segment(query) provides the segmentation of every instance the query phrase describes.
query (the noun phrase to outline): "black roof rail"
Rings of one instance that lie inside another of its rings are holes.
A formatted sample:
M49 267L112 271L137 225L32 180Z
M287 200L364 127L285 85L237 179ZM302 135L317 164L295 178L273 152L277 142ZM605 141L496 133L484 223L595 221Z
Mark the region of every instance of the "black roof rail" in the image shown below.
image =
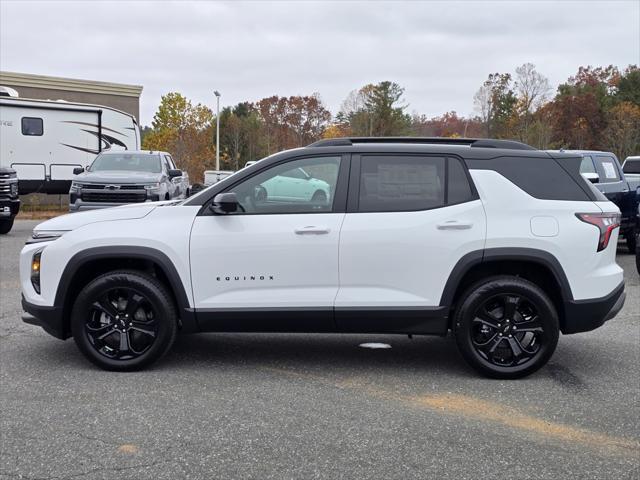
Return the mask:
M385 144L394 143L417 144L436 144L457 145L482 148L496 148L520 150L535 150L535 148L521 142L510 140L484 139L464 138L432 137L343 137L338 138L319 140L307 146L310 147L351 146L355 144Z

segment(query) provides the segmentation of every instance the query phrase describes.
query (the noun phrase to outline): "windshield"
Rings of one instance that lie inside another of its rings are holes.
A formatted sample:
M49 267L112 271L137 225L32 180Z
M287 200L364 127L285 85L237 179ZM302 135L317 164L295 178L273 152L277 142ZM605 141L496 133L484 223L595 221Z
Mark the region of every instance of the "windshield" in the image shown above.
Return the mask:
M116 154L112 153L98 155L91 166L89 170L93 172L98 171L112 171L117 170L156 173L161 173L162 171L160 159L158 155L150 154L134 154L124 152Z

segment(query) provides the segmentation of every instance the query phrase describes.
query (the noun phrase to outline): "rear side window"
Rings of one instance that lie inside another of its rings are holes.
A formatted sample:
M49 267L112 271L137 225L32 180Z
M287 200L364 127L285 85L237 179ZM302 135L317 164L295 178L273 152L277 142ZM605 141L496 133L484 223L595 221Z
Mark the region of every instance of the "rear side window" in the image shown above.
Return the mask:
M456 158L448 158L448 180L447 203L449 205L463 203L472 200L474 197L469 180L462 165L460 160Z
M597 168L601 183L611 183L620 181L620 178L617 166L616 164L617 162L615 158L608 156L596 156L596 168Z
M624 164L623 171L626 174L640 174L640 159L628 159L630 160L626 160Z
M439 157L393 156L362 156L361 161L361 167L359 197L359 212L413 211L429 209L445 206L445 158Z
M23 135L30 136L43 136L43 119L34 117L23 117L21 121L21 130Z

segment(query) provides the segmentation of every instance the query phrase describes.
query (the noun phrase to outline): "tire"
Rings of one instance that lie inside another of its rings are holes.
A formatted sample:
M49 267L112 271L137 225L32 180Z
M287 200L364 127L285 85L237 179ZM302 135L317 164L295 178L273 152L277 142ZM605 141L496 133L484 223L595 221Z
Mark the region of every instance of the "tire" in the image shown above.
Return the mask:
M634 230L627 232L625 236L627 246L629 253L634 254L636 253L637 241L638 236L636 234Z
M454 333L459 350L468 364L481 373L491 378L512 379L524 377L536 371L546 364L556 350L559 334L559 326L558 315L553 304L545 292L532 282L513 276L495 276L480 281L471 286L463 295L459 306L454 313Z
M10 232L13 226L14 222L14 217L12 217L8 219L4 219L0 220L0 234L6 234Z
M197 194L205 188L205 186L201 184L194 184L191 186L190 195L192 195Z
M313 203L317 204L326 205L327 201L327 196L325 192L321 190L317 190L313 195L311 201Z
M640 241L639 243L640 237L640 232L636 237L636 251L635 253L636 257L635 262L636 260L636 266L638 274L640 275Z
M78 295L71 312L71 329L76 344L85 357L98 366L106 370L117 371L128 371L139 370L155 362L168 352L175 340L178 322L175 305L169 292L154 276L138 271L113 271L100 276L89 283Z

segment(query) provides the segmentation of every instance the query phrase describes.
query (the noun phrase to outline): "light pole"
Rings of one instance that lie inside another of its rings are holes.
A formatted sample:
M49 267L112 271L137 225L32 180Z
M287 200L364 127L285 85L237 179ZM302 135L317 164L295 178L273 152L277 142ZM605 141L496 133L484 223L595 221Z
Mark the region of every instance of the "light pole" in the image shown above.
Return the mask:
M219 140L220 136L219 134L220 124L219 109L220 103L220 99L221 93L216 90L214 94L217 100L216 123L216 170L220 171L220 165L219 144Z

